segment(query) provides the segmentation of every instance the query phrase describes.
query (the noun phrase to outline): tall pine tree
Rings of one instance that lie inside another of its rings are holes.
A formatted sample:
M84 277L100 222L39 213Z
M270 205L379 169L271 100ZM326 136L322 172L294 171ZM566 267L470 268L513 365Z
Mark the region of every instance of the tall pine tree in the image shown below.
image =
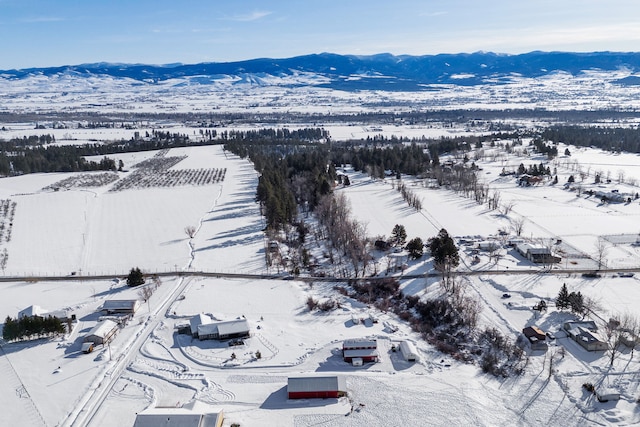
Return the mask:
M569 308L571 304L569 296L569 293L565 282L563 284L556 299L556 307L559 309L564 309Z

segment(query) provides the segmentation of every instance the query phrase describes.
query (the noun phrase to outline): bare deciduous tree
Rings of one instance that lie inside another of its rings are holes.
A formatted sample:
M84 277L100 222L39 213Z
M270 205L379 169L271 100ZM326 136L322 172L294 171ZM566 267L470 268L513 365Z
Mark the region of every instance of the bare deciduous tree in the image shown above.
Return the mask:
M608 252L609 246L606 240L600 237L597 241L595 245L596 255L596 260L598 264L598 269L599 269L606 265L606 257Z
M521 236L522 232L523 232L524 226L526 220L525 217L518 217L520 218L516 218L512 219L512 226L514 231L517 236Z

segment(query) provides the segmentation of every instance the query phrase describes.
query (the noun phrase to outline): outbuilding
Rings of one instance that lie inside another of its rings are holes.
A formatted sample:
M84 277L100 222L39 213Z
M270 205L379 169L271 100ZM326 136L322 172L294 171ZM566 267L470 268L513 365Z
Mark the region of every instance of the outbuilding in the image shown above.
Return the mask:
M208 408L204 408L203 404L186 405L183 407L163 407L149 408L137 414L133 427L221 427L224 419L224 414L222 410L214 411Z
M97 345L105 345L114 339L118 329L118 324L111 320L104 320L97 323L86 335L83 340L85 342L91 342Z
M377 362L379 358L379 354L377 350L377 341L374 339L348 339L343 342L343 349L342 349L344 361L358 366L362 363Z
M412 342L408 341L401 341L399 346L402 354L406 361L411 362L415 362L419 360L419 356L416 348Z
M120 315L125 315L129 314L133 315L139 309L140 305L140 300L108 300L103 303L100 311L107 315L113 315L111 314Z
M287 393L289 399L326 398L338 398L346 395L346 381L344 377L340 376L323 376L321 377L292 377L288 378Z

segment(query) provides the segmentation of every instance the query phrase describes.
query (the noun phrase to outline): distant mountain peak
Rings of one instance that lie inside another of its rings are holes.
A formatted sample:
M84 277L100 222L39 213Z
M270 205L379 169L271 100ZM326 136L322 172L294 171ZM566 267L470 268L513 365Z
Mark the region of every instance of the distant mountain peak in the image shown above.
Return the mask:
M20 79L35 75L51 76L72 73L78 76L109 76L115 78L128 78L142 82L161 81L172 79L197 79L198 84L206 84L224 76L235 76L240 81L263 85L271 84L267 77L291 78L302 73L316 76L313 85L348 91L374 89L398 91L419 91L428 90L428 85L441 84L457 85L500 84L515 76L534 78L554 73L561 72L577 75L589 70L616 71L624 68L631 74L640 72L640 53L602 52L581 53L569 52L547 52L535 51L518 55L479 51L471 53L445 54L416 56L385 53L370 55L342 55L326 52L282 59L262 58L232 62L188 64L176 63L160 65L108 63L104 62L55 67L0 71L1 78Z

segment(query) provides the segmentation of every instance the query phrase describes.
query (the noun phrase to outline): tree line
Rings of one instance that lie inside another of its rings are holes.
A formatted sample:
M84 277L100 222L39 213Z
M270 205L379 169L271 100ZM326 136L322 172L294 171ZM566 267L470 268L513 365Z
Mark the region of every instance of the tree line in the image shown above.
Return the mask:
M7 341L11 341L19 339L30 338L28 339L47 337L51 337L56 335L65 333L65 327L61 320L52 316L43 317L37 316L25 316L14 319L7 315L3 328L3 339Z
M563 143L577 146L588 147L594 146L601 149L613 152L624 152L640 153L640 128L636 127L614 127L592 126L551 126L541 131L541 137L546 140L558 143Z

